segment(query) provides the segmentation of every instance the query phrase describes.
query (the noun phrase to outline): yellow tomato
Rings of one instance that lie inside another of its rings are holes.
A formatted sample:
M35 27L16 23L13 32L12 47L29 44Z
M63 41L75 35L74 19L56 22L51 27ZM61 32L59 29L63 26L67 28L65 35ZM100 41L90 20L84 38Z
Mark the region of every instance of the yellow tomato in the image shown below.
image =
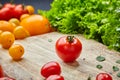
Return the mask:
M22 16L21 14L20 21L21 21L26 18L30 16L29 14L23 14Z
M20 24L22 26L27 30L28 30L31 36L36 35L37 35L49 32L51 31L50 23L47 18L44 17L40 15L35 14L37 15L32 15L22 20Z
M5 31L1 33L0 36L0 42L3 48L7 49L14 43L15 39L14 35L12 35L14 34L8 31Z
M14 28L14 27L11 22L10 24L8 21L5 21L1 20L0 23L0 30L4 31L8 31L13 32Z
M4 31L0 30L0 36L1 34L1 33Z
M14 23L11 23L14 28L16 28L18 26Z
M34 8L32 5L27 5L26 8L27 9L29 14L32 15L30 14L34 14L35 9Z
M0 36L1 34L1 33L4 31L0 30ZM0 43L1 45L1 41L0 39Z
M28 31L24 28L21 26L19 26L15 28L13 32L13 33L15 37L15 39L23 39L29 36L30 35Z
M13 23L17 26L18 26L20 25L20 21L16 18L12 18L8 21L11 23Z
M22 45L18 44L13 44L9 49L9 54L12 58L14 60L21 60L22 57L24 53L24 47Z

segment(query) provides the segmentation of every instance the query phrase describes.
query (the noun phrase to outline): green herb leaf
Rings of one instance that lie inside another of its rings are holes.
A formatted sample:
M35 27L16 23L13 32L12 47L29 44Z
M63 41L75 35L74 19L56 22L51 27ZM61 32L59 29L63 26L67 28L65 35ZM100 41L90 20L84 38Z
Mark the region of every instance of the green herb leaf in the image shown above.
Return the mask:
M105 61L105 57L101 56L99 56L95 59L100 62Z
M116 63L120 64L120 60L117 60Z
M113 66L113 71L119 71L119 68L117 66Z
M120 71L118 74L117 72L117 77L119 77L120 79Z
M98 69L102 69L103 68L102 65L98 65L96 66Z
M52 42L52 39L48 39L48 42Z

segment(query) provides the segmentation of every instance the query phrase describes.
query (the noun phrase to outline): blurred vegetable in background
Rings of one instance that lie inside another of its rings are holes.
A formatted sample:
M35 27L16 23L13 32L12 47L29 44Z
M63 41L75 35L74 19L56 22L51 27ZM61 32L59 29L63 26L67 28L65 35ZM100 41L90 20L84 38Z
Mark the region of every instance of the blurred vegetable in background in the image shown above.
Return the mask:
M58 31L64 33L79 33L84 34L86 38L91 38L96 40L108 46L109 48L114 49L118 51L120 51L120 1L118 0L54 0L52 4L51 5L51 9L48 11L38 10L38 13L46 16L50 21L52 25L52 27L57 28Z

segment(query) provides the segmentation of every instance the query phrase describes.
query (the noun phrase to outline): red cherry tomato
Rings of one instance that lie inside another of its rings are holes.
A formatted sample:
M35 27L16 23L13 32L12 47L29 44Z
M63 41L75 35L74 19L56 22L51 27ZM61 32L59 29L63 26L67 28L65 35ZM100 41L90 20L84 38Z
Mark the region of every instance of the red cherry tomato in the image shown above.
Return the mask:
M107 73L100 73L96 76L96 80L112 80L112 77Z
M3 77L4 77L4 73L1 65L0 66L0 78Z
M55 62L56 61L52 61L50 62L49 62L44 65L43 66L41 69L41 75L45 77L46 78L50 76L50 75L54 75L55 74L60 75L61 71L61 67L60 67L59 63Z
M27 14L28 12L24 7L22 4L18 4L18 6L17 4L13 11L13 17L19 19L21 18L19 17L23 14Z
M0 78L0 80L15 80L15 79L7 77L4 77Z
M16 5L15 4L7 3L6 4L5 3L3 7L6 7L11 9L12 11L14 9Z
M2 7L4 8L0 9L0 20L8 20L12 17L12 13L11 9L7 7Z
M79 57L82 50L82 45L80 41L80 40L73 36L64 36L62 37L61 37L57 40L56 45L56 52L59 57L65 62L73 62L74 61Z
M60 75L51 75L45 80L64 80L64 77Z

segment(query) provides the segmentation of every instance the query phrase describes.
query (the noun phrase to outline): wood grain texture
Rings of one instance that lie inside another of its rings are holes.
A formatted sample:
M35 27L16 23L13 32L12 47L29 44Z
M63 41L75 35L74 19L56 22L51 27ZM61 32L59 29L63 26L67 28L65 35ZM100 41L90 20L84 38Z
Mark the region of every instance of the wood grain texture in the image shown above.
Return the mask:
M93 40L89 40L85 39L82 35L73 35L75 36L81 40L83 47L81 55L75 62L71 63L65 63L56 55L55 48L55 44L56 40L62 36L65 36L65 34L62 34L57 32L54 32L45 34L42 35L34 36L27 38L23 40L16 40L14 44L22 44L25 49L25 53L21 61L13 61L9 55L8 52L8 50L6 50L1 47L0 48L0 64L2 64L3 68L5 73L11 77L16 78L16 80L44 80L44 79L40 74L40 70L42 66L46 63L50 61L57 61L61 65L62 71L61 75L63 75L65 79L66 80L87 80L89 76L91 76L91 80L95 80L96 75L101 72L105 72L110 73L112 74L113 80L120 80L116 75L120 71L116 72L113 71L112 67L115 66L119 67L120 69L120 64L117 64L116 61L120 59L120 53L118 52L107 49L107 47L100 43ZM97 55L98 56L101 55L105 57L107 59L103 62L98 62L96 59ZM99 64L103 66L103 68L102 69L98 69L97 70L96 65ZM51 41L51 42L49 41L50 39Z

